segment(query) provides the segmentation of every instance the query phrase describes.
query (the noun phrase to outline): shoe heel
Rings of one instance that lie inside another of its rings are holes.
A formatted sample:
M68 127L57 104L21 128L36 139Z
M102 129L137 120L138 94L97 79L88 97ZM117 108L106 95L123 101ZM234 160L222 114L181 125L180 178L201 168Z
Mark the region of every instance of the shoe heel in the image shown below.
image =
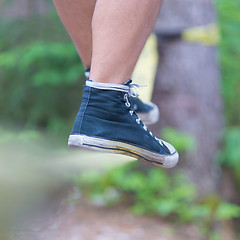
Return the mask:
M71 148L75 148L82 147L83 145L84 140L84 136L80 135L70 135L68 139L68 147Z

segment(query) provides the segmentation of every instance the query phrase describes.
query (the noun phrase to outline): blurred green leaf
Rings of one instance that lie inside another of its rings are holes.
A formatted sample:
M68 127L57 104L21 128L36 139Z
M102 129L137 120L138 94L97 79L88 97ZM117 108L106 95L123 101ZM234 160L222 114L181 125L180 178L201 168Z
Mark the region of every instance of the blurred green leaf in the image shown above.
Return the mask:
M240 216L240 207L230 203L221 203L218 207L217 211L215 216L216 220L225 220L235 218L239 218Z
M74 47L72 43L35 41L27 44L19 45L11 49L5 50L0 56L0 100L1 120L10 121L32 127L51 129L56 132L60 132L64 133L70 131L73 119L72 118L76 113L80 104L81 98L81 89L84 79L84 69L81 63Z
M194 137L186 133L184 133L180 132L173 128L167 127L165 127L162 131L163 138L172 143L179 152L184 151L193 151L195 148L196 150L196 142Z

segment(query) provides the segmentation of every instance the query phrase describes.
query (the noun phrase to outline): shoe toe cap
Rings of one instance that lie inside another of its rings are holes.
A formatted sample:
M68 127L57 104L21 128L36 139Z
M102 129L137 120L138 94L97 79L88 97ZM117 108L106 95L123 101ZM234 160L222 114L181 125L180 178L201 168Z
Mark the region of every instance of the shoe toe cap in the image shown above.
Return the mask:
M177 152L175 148L169 143L165 141L161 140L168 149L169 149L170 153L171 154L175 154L173 153Z
M167 156L164 163L163 162L163 167L166 168L171 168L177 165L179 159L179 155L177 151L172 155Z

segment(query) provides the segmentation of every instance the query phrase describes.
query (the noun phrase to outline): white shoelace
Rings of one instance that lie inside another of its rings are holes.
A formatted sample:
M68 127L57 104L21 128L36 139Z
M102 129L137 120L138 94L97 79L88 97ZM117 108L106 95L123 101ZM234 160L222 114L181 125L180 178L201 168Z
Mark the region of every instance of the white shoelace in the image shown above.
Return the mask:
M151 135L162 147L163 145L162 141L155 136L153 134L141 120L137 115L137 117L135 121L140 125L141 121L143 125L143 129L147 132L149 132L150 136ZM130 96L134 97L140 96L139 95L138 85L134 84L131 84L134 85L133 89L137 91L135 93L134 91L134 96L133 96L131 91L130 92ZM128 108L132 106L131 105L128 98L129 97L128 94L124 94L124 98L125 104ZM133 110L129 110L129 113L132 117L134 113L134 111ZM131 89L131 85L130 85L130 89Z
M133 97L138 97L139 95L139 87L146 87L147 85L132 84L129 85L130 91L130 96Z

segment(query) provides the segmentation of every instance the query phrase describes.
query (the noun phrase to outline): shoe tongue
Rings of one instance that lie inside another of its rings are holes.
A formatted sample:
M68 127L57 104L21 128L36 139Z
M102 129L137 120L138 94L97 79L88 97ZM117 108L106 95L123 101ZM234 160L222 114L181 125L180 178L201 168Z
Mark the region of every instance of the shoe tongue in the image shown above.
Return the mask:
M126 81L123 85L125 85L129 86L132 82L132 80L130 79Z

